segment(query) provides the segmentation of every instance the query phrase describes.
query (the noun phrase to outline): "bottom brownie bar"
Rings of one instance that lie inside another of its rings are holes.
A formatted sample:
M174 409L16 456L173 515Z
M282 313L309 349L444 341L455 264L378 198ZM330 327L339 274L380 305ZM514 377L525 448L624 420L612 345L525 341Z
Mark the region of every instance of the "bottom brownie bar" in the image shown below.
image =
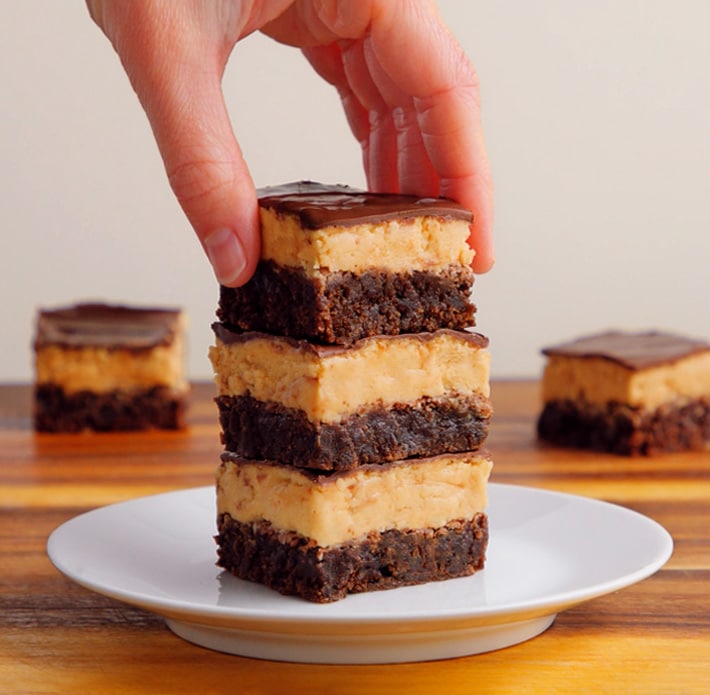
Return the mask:
M652 412L616 402L610 402L602 406L568 400L557 400L546 403L538 420L537 429L541 438L557 445L597 450L624 455L650 455L667 452L690 450L702 450L710 445L710 398L701 398L682 405L665 404Z
M129 431L153 429L178 429L184 426L185 400L184 394L176 395L174 391L165 387L156 387L143 390L99 392L81 391L67 395L62 388L49 384L40 384L35 388L34 411L35 430L42 432L63 432L72 433L86 430L101 431Z
M275 461L254 461L224 451L216 473L218 564L241 578L262 583L282 593L296 595L314 602L335 601L350 593L384 589L468 575L483 567L487 540L487 483L493 463L485 452L477 451L361 466L351 471L326 473L295 468Z
M478 512L472 519L451 521L441 528L371 532L364 538L324 548L297 533L276 530L268 521L239 523L225 513L218 517L218 565L240 578L260 583L287 595L295 595L310 601L321 603L336 601L351 593L386 589L470 575L483 568L488 538L487 515Z

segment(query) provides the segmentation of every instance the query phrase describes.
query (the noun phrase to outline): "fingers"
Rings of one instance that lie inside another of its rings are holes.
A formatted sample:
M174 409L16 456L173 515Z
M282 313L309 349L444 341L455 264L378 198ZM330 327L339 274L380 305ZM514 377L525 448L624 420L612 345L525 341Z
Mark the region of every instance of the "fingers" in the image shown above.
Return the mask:
M362 41L342 41L303 49L304 54L317 72L327 81L335 86L338 91L351 131L362 147L363 163L369 189L379 191L396 192L400 191L397 164L397 146L395 125L389 108L371 79L364 58Z
M310 37L301 29L299 41L317 45L303 50L306 56L321 75L338 88L351 128L362 145L368 184L375 190L410 192L419 195L442 195L455 200L474 211L470 242L476 253L472 267L478 272L486 272L493 264L493 185L483 137L477 75L461 48L437 16L431 3L412 0L325 4L331 12L320 14ZM348 28L333 6L342 7L350 13L360 12L357 21L350 16ZM362 35L353 34L352 26L361 27Z
M141 2L137 3L93 3L92 15L111 39L150 121L172 189L204 248L219 282L231 286L243 284L252 274L258 260L260 244L256 192L231 126L221 90L221 77L229 48L216 32L211 33L207 18L186 16L187 6L183 3Z
M440 195L456 200L475 212L469 243L476 253L472 264L475 271L481 273L490 270L494 263L493 224L493 184L481 127L472 128L469 120L470 114L478 108L469 102L475 97L469 91L455 89L428 97L423 97L415 100L418 119L433 166L440 174ZM450 146L452 139L459 143L458 147Z
M485 273L494 263L493 236L493 184L483 136L477 75L461 48L433 11L429 4L414 2L385 4L391 12L379 15L380 22L373 23L369 39L368 66L374 82L400 122L399 172L402 187L420 194L433 178L438 179L438 194L455 200L475 212L469 242L476 253L473 263L474 270ZM413 56L411 60L401 60L408 51Z
M343 73L351 92L363 111L367 113L367 138L363 140L366 167L365 172L370 190L396 193L400 191L400 178L397 166L398 148L396 128L390 107L383 98L381 91L373 81L367 66L365 41L345 43L341 53Z
M395 145L394 161L396 165L399 186L398 190L416 195L431 196L439 194L439 178L426 147L411 95L401 90L398 86L380 66L370 37L366 37L363 43L364 57L371 83L375 86L379 93L382 104L380 117L387 117L392 125L392 135Z

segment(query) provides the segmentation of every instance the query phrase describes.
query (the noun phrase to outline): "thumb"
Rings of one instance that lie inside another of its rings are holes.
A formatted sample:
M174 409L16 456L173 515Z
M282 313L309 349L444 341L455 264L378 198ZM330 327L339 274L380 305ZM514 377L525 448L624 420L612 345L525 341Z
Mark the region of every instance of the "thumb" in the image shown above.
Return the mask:
M126 6L96 2L90 5L92 15L113 43L150 122L172 189L198 237L221 284L235 286L245 283L253 273L259 257L260 243L257 200L254 185L231 126L221 87L221 77L230 47L201 23L182 16L177 5L162 3L132 3Z

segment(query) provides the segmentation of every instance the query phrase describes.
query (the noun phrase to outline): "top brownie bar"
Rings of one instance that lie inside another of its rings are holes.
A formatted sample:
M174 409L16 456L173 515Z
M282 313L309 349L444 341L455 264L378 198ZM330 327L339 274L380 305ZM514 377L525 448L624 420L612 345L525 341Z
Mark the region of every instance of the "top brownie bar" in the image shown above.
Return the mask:
M375 194L344 186L330 186L310 181L260 189L259 198L263 253L254 277L241 288L222 287L217 315L221 321L236 331L261 331L328 344L348 345L365 337L432 331L442 328L462 329L475 325L475 307L470 298L474 278L470 266L474 253L467 243L473 213L453 201L396 194Z

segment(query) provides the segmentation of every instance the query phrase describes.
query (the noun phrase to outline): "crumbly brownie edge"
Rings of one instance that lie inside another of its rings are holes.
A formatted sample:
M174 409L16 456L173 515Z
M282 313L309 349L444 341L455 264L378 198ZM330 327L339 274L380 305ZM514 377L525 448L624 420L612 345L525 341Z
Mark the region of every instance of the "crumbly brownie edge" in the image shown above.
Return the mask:
M394 273L383 270L373 270L359 274L340 272L309 278L302 269L281 267L270 261L261 261L251 281L239 288L221 287L217 315L222 322L243 331L261 331L330 344L349 345L360 339L376 335L392 335L432 331L442 328L462 329L475 325L475 306L470 299L474 278L469 267L452 266L440 273L413 271L409 273ZM299 306L299 311L285 311L286 306Z
M705 397L681 405L667 404L653 411L648 411L625 404L613 402L603 407L581 402L566 400L551 401L545 404L537 423L537 432L541 439L560 446L594 450L629 456L644 456L677 451L700 450L710 447L710 397Z
M323 470L349 470L361 465L445 453L478 450L487 437L492 411L490 400L481 394L466 396L453 394L440 398L424 397L413 403L398 403L388 407L380 407L355 413L335 423L312 423L303 412L274 403L259 401L250 396L218 396L216 400L225 448L246 458L276 460L299 467Z
M454 520L440 528L430 529L372 531L363 539L325 548L298 534L275 529L268 521L241 523L224 513L218 517L218 564L236 577L265 585L285 595L294 595L313 602L324 603L343 599L347 594L386 589L471 575L484 567L488 536L488 521L485 513L479 513L469 520Z
M154 429L176 430L185 427L186 394L180 395L165 387L155 387L143 390L127 392L114 391L103 393L83 391L68 395L60 386L48 384L37 384L34 394L34 426L36 431L52 433L71 433L85 431L109 432L114 431L134 431Z

